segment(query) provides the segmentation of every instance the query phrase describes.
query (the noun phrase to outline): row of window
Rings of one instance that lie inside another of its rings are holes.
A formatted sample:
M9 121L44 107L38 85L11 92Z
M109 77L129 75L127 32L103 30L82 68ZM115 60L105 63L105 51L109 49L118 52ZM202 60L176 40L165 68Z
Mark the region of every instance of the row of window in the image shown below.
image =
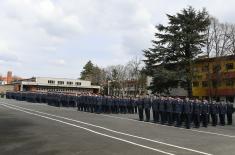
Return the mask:
M200 86L205 87L209 87L209 82L207 81L197 82L199 81L194 81L193 83L193 87L199 87ZM228 86L232 86L230 87L234 86L235 82L234 79L228 79L224 81L225 85ZM217 81L212 81L212 87L220 87L222 83Z
M37 88L38 91L48 91L63 92L89 92L93 90L87 89L69 89L65 88L67 89L55 88Z
M58 81L57 84L59 85L63 85L66 83L63 81ZM48 80L48 84L55 84L55 81L53 80ZM65 84L69 85L73 85L74 83L70 81L66 81L68 82ZM81 84L81 82L75 82L75 85L80 86Z
M221 70L222 68L220 64L216 64L215 66L214 64L212 69L214 73L215 73ZM229 63L225 64L224 68L225 66L225 70L230 70L234 69L234 64L232 63ZM208 72L209 70L209 66L207 65L205 65L201 68L202 72ZM194 69L195 72L200 72L200 69L196 67Z

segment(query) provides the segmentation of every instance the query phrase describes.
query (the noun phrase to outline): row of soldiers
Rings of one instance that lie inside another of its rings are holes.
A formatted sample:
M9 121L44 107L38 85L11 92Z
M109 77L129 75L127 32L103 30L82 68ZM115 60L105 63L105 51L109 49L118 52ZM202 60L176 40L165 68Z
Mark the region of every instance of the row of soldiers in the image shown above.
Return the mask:
M174 125L180 127L184 123L186 128L190 129L193 123L195 128L199 128L201 123L206 128L211 120L213 126L215 126L219 123L224 126L225 124L225 116L227 116L227 124L230 125L232 124L232 115L234 112L234 108L232 103L218 102L214 101L210 103L206 100L190 100L187 98L183 100L179 98L163 97L156 97L153 98L147 97L137 101L140 122L144 120L144 113L146 117L145 121L150 121L150 113L152 109L153 121L156 122L160 122L161 124Z
M105 96L101 96L93 94L84 94L76 95L72 94L54 93L47 93L25 92L7 92L6 97L9 98L19 100L24 100L29 102L46 103L49 105L60 107L60 106L67 107L77 107L79 111L82 111L96 113L131 113L129 114L139 113L139 121L150 121L150 116L152 113L153 121L158 122L162 124L173 125L180 127L184 124L186 128L190 128L192 124L197 128L199 128L201 123L205 127L207 127L210 121L214 127L219 123L224 126L227 117L227 124L230 125L232 124L232 115L234 111L233 104L229 103L221 102L216 102L214 101L210 103L205 100L190 100L187 98L183 100L179 98L163 97L148 97L150 96L135 98L124 98Z
M127 113L132 114L137 113L137 105L134 99L130 98L123 98L106 96L102 96L94 94L85 94L87 93L77 95L73 94L55 93L47 93L25 92L7 92L6 94L6 98L11 99L16 99L16 100L32 102L39 103L46 103L49 105L60 107L77 107L79 111L91 112L100 113L116 113L114 114L121 113L125 114Z

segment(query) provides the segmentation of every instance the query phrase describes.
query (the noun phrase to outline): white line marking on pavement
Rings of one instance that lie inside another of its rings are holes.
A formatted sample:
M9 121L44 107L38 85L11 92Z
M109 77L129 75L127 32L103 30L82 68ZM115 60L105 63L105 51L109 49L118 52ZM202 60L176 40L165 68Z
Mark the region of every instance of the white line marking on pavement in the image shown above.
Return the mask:
M161 126L163 126L171 128L176 128L171 126L159 124L152 123L150 122L146 122L133 119L126 118L122 117L112 116L103 114L99 114L106 117L109 117L119 119L133 121L143 123L154 125ZM235 138L235 136L231 135L223 134L212 132L199 130L189 129L181 128L177 128L178 129L184 130L187 131L192 131L202 133L210 134L214 135L227 137L231 138Z
M99 114L99 115L107 117L119 119L132 121L137 122L143 123L151 125L162 126L172 128L176 128L182 130L188 131L192 131L200 133L215 135L220 136L232 138L235 138L235 136L231 135L223 134L214 132L206 131L192 129L188 129L176 127L166 125L153 123L151 122L147 122L136 120L134 119L121 117L108 115L104 114ZM64 108L62 107L59 108L62 109L70 111L76 111L78 110ZM79 111L82 112L84 111ZM86 113L88 112L83 112ZM93 114L95 113L90 113Z
M108 115L104 114L100 114L98 115L102 116L118 119L127 120L135 122L143 123L151 125L161 126L165 127L178 129L186 131L192 131L200 133L215 135L220 136L231 138L235 138L235 136L233 135L223 134L214 132L206 131L192 129L188 129L176 127L165 125L159 124L148 122L141 121L133 119L121 117ZM69 111L76 111L78 110L64 108L62 107L59 108L61 109ZM95 113L91 113L83 112L89 114L93 114ZM4 102L0 102L1 103L3 103L8 104ZM82 112L84 111L80 111L78 112ZM10 105L12 105L11 103Z
M96 134L99 135L111 138L112 139L118 140L124 142L137 146L147 149L158 152L169 155L175 155L175 154L167 152L157 149L143 145L130 141L116 137L112 136L102 133L96 131L80 126L70 123L56 119L49 117L33 113L23 110L2 104L1 105L11 109L17 110L25 113L33 115L44 118L58 122L64 124L78 128L83 129L85 130Z
M60 116L46 113L30 109L26 108L25 108L18 106L8 104L6 105L12 106L26 110L39 113L46 115L55 117L60 118L67 120L76 122L87 125L98 128L108 131L119 134L124 135L131 137L132 137L148 141L160 144L169 146L174 147L180 149L186 150L188 151L197 153L207 155L211 155L208 153L202 152L200 151L187 148L178 146L171 144L166 143L159 141L146 138L138 136L125 133L117 131L110 129L100 126L84 122L76 120L73 119Z

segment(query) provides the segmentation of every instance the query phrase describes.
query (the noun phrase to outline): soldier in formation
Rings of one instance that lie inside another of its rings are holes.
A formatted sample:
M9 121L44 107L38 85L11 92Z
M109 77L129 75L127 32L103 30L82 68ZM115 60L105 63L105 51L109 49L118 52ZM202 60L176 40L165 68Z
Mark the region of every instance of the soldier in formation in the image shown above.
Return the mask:
M219 124L223 126L226 124L232 125L232 115L234 112L234 108L232 103L227 103L223 101L219 102L213 101L210 103L206 100L197 100L199 99L191 100L188 98L184 99L159 96L150 97L149 95L136 98L126 97L104 96L89 93L75 94L54 93L50 92L47 93L43 92L6 92L6 98L11 99L15 99L21 101L26 101L36 103L46 103L49 105L60 107L77 107L78 111L90 112L99 114L102 113L111 114L109 113L118 114L118 113L125 114L134 114L138 113L140 121L144 121L151 122L151 115L152 113L153 122L167 125L172 126L180 127L184 125L188 130L192 125L196 128L199 128L200 126L207 127L210 122L212 126L216 126Z
M210 122L214 126L218 125L218 117L220 125L224 126L226 123L226 117L227 119L227 124L230 125L232 124L232 115L235 111L232 103L218 102L214 101L210 103L206 100L199 101L198 99L192 100L188 98L184 99L167 97L153 97L152 99L146 98L140 100L138 104L141 105L139 109L139 118L141 121L144 120L142 106L145 110L146 121L149 121L149 113L148 109L152 109L153 122L159 122L162 124L170 125L174 125L177 127L181 127L183 124L188 130L192 125L196 128L199 128L200 126L207 127ZM151 105L151 107L148 106ZM211 117L211 122L210 120Z

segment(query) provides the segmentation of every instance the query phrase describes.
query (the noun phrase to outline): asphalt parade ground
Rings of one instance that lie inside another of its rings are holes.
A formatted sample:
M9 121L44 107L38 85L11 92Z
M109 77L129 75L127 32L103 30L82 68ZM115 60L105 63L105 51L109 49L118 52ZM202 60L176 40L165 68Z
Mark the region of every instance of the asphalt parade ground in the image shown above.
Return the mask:
M235 125L227 126L221 126L213 127L209 125L208 128L190 129L179 128L170 126L138 121L138 115L134 114L97 114L78 111L74 108L61 108L49 106L45 104L34 103L30 103L23 101L0 99L0 155L195 155L235 155Z

